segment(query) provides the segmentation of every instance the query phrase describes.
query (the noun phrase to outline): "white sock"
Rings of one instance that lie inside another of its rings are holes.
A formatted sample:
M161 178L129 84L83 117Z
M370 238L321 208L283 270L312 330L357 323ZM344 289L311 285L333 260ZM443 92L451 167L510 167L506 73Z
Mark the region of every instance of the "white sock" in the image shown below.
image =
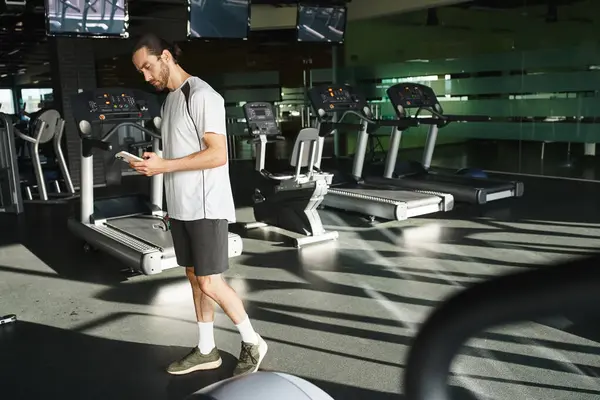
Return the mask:
M216 345L215 344L214 336L214 332L213 328L214 324L213 322L198 322L199 332L199 342L198 347L202 354L207 354L211 352Z
M246 316L244 320L236 326L240 333L242 337L242 341L247 343L258 344L258 337L252 326L248 316Z

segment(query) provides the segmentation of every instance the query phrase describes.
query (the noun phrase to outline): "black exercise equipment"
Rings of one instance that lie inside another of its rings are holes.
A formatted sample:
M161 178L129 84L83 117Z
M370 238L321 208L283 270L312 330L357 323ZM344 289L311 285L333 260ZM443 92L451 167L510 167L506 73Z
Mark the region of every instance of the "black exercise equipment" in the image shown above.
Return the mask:
M323 206L345 211L357 213L367 216L372 220L376 218L401 221L409 218L439 212L446 212L453 209L454 201L450 194L433 191L421 191L406 189L395 183L399 180L372 176L363 176L363 168L370 134L383 127L399 127L399 129L407 129L412 126L418 126L418 121L409 119L401 120L387 120L375 119L364 95L351 85L322 85L311 88L308 92L308 96L316 115L319 130L356 129L358 133L357 147L353 162L352 173L331 187L323 202ZM358 119L358 123L345 122L351 118Z
M256 171L260 174L253 198L254 215L257 222L246 224L247 229L272 225L304 236L294 239L295 247L337 239L338 231L325 231L317 210L327 193L334 174L322 172L319 168L323 149L323 136L330 132L324 131L322 136L317 129L311 128L302 129L297 136L290 161L293 172L283 173L272 173L265 169L266 144L284 140L278 127L275 110L272 104L265 102L248 102L243 107L249 132L253 137L252 141L256 146ZM307 168L303 174L302 168Z
M22 195L20 185L20 177L19 168L16 155L16 147L14 134L13 121L9 115L0 112L0 213L21 214L24 210Z
M67 199L74 198L76 194L68 167L63 153L61 144L64 131L65 121L61 117L58 111L51 109L39 113L36 118L30 121L30 134L23 133L19 129L15 129L15 134L26 143L30 145L29 153L31 157L32 167L34 174L34 180L21 176L21 185L27 201L37 201L46 202L53 198ZM56 159L58 170L43 166L40 155L41 147L49 143L53 144L53 155ZM47 183L52 185L53 191L48 192Z
M491 201L514 197L522 197L524 190L524 183L517 181L505 181L494 179L484 179L481 173L466 171L456 174L451 174L431 170L430 167L439 128L444 127L453 122L486 122L491 120L490 116L458 115L450 115L444 114L442 107L432 88L421 84L411 83L399 83L388 88L387 93L389 99L393 106L399 120L415 120L421 125L426 125L430 126L420 167L408 172L396 173L395 169L397 153L402 133L401 129L393 129L391 142L382 182L395 178L402 187L413 190L434 191L451 194L455 201L473 204L483 204ZM420 117L423 111L429 112L430 117ZM413 116L408 115L409 110L417 110Z
M600 261L600 254L594 257L565 263L558 266L545 266L535 270L503 276L477 284L455 295L437 307L425 322L416 337L410 350L404 377L406 400L450 400L448 377L452 361L461 347L468 339L485 330L495 326L573 313L579 313L584 310L595 316L600 310L598 298L600 291L600 271L597 267Z

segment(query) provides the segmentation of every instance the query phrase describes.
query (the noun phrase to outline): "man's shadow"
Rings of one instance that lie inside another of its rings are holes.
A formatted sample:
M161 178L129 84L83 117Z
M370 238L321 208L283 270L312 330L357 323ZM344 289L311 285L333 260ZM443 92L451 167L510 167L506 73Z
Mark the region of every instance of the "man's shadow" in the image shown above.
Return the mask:
M216 370L195 372L182 376L171 376L164 370L169 363L187 354L191 349L179 347L154 345L106 339L72 331L21 321L0 326L0 369L2 397L8 399L29 398L86 399L183 399L198 390L218 381L231 377L238 358L221 350L222 366Z

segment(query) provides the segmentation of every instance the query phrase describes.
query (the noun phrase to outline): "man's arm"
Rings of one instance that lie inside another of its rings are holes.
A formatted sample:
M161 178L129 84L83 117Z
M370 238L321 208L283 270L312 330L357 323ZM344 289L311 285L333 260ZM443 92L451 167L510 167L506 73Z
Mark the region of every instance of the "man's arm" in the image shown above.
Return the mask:
M196 152L184 157L175 159L169 159L165 160L167 165L167 172L212 169L224 165L227 160L226 138L225 135L211 132L206 132L204 135L204 141L207 147L206 149Z
M224 165L227 161L226 121L224 101L222 97L217 93L207 90L195 93L190 96L190 113L196 127L200 130L204 129L204 133L203 140L206 148L200 151L181 158L165 160L167 172L211 169Z

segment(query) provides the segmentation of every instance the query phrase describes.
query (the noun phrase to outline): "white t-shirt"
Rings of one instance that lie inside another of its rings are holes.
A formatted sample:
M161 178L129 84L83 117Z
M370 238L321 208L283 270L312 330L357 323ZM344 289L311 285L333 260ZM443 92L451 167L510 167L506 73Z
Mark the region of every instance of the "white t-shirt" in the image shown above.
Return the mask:
M162 117L161 132L163 140L163 158L168 159L181 158L208 148L203 138L205 131L226 136L226 113L223 97L204 81L196 77L190 77L177 89L169 93L162 108ZM229 174L229 166L227 161L224 165L211 169L165 173L164 180L168 212L169 216L174 219L186 221L202 219L226 219L231 223L235 222L236 216ZM188 81L190 86L189 97L189 114L186 104L185 96L181 89Z

